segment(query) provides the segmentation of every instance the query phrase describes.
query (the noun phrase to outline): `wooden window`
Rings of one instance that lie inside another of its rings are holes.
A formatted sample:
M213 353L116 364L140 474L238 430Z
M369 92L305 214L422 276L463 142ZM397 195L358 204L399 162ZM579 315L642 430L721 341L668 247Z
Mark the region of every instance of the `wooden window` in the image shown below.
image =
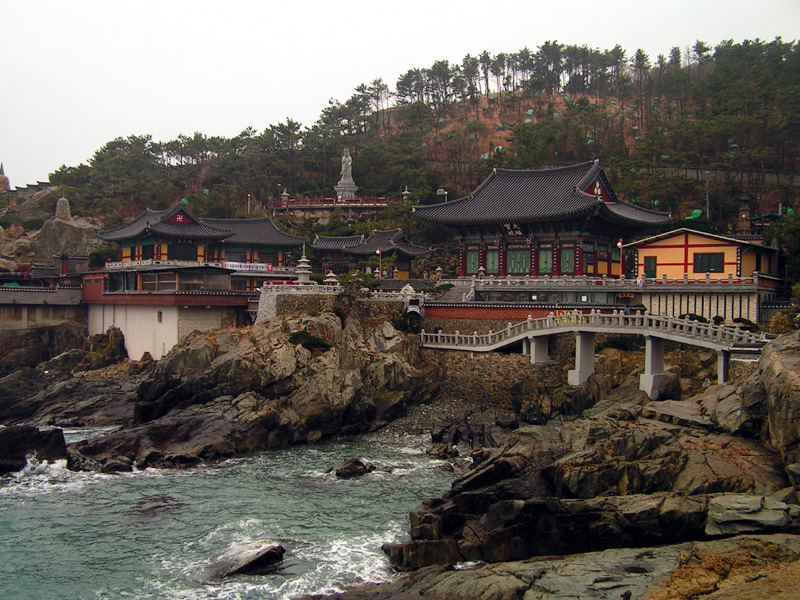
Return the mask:
M646 278L653 278L657 277L657 256L644 256L644 274Z
M575 273L575 252L574 248L562 248L561 252L560 269L561 273Z
M467 252L466 271L469 274L477 273L479 266L479 254L476 250Z
M486 257L486 272L491 274L495 274L499 273L499 251L488 251Z
M507 257L508 273L524 274L528 274L530 270L530 252L527 250L517 251L519 250L513 250L508 252Z
M539 255L538 272L541 273L548 274L553 272L553 253L552 249L539 249Z
M693 257L694 261L694 273L720 273L724 272L724 253L695 253Z

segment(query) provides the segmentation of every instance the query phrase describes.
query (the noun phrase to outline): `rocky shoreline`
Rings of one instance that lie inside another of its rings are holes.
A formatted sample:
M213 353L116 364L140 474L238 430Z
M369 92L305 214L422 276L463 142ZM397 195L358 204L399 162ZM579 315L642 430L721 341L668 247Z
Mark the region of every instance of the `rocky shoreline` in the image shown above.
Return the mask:
M368 433L378 439L430 435L430 453L459 461L468 467L441 498L428 499L410 513L410 539L383 547L394 567L407 572L392 583L347 591L329 598L489 598L506 599L627 598L755 598L766 591L779 600L788 580L800 570L800 509L796 492L800 479L800 338L796 332L771 342L756 369L730 384L702 386L713 357L680 353L672 357L672 398L652 403L637 387L637 367L642 357L607 349L599 353L596 374L583 386L571 389L563 383L567 360L539 368L514 355L427 354L385 320L353 312L346 319L326 310L318 314L276 318L246 329L192 334L158 363L120 362L119 341L114 335L65 352L36 367L23 367L0 380L1 447L14 447L6 471L20 463L20 426L119 425L119 431L66 446L51 434L41 437L42 452L68 457L71 468L115 472L147 467L180 467L302 443Z

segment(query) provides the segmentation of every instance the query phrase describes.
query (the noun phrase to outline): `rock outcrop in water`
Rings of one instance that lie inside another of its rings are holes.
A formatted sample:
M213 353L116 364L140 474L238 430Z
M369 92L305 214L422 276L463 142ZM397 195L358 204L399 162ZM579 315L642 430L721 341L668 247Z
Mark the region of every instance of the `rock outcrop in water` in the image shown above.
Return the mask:
M799 532L800 524L797 496L784 467L797 460L800 395L797 379L800 341L796 333L777 340L765 354L756 373L739 386L714 386L702 395L683 401L651 402L639 391L633 378L572 420L556 419L539 426L524 426L511 434L502 449L477 453L481 460L442 497L426 501L411 513L411 541L384 546L393 564L402 571L465 561L502 562L553 554L568 554L608 548L652 546L744 532Z
M37 427L20 425L8 427L0 426L0 475L24 469L28 459L32 456L41 461L52 461L67 458L67 452L63 433L59 428L41 432Z
M348 318L344 328L335 313L324 312L315 316L270 319L246 329L191 334L156 364L138 388L133 425L98 439L78 443L69 448L73 468L100 470L111 461L122 470L137 466L182 466L343 435L366 432L398 414L409 403L428 401L437 388L434 378L424 374L417 345L385 321L372 322L367 318ZM324 341L331 349L307 349L300 343L293 343L292 334L301 331Z

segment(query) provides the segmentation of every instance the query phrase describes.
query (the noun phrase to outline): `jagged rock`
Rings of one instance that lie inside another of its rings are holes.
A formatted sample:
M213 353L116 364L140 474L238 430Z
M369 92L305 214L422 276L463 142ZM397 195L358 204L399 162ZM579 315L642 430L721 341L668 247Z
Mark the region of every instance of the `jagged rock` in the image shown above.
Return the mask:
M443 498L426 501L411 512L411 542L387 547L397 567L410 570L430 564L445 564L458 554L458 560L506 561L550 553L572 553L600 546L645 545L704 537L708 499L722 491L767 496L787 487L787 480L778 456L756 441L716 432L711 421L701 415L701 406L687 401L648 404L646 396L633 391L639 386L634 380L603 398L581 418L551 426L525 426L511 433L502 449L478 457L473 470L458 478ZM665 421L649 418L659 414L670 415Z
M779 502L769 497L761 496L735 494L716 497L709 502L707 521L705 531L708 536L733 535L744 533L765 533L784 530L791 521L789 506L783 502Z
M363 462L358 459L347 459L334 468L334 473L337 478L344 479L348 479L362 476L375 470L375 465L369 462Z
M666 545L645 549L612 549L560 557L544 557L537 560L467 565L454 569L449 566L431 566L400 575L388 583L366 585L333 594L318 596L301 596L297 600L437 600L456 598L463 600L542 600L607 599L688 600L705 597L723 600L793 600L796 596L796 584L800 569L800 536L778 534L767 536L742 536L719 540Z
M434 443L429 446L426 451L426 454L444 460L455 458L459 456L458 448L444 443Z
M101 472L105 473L128 472L133 471L133 466L130 460L122 458L118 459L112 459L105 462L101 468Z
M800 332L796 331L773 340L765 347L757 370L741 387L740 394L746 404L753 407L756 412L763 406L768 424L768 434L771 445L779 451L785 463L800 462L800 383Z
M171 466L213 460L342 435L362 433L400 412L406 403L427 401L435 390L420 369L419 352L406 342L394 344L390 352L372 351L370 339L375 333L359 319L348 319L345 332L336 314L327 311L319 315L265 320L246 330L192 333L145 373L134 409L134 426L73 446L70 450L100 464L123 456L138 466ZM314 354L300 345L289 342L289 334L302 329L332 345L328 351ZM393 338L385 323L379 323L380 336ZM73 464L86 464L76 457Z
M41 461L50 461L67 458L67 452L62 429L54 429L47 431L41 431L34 426L21 426L0 427L0 474L18 471L26 467L28 455L32 455Z
M263 574L270 571L273 566L282 560L286 550L283 546L266 542L254 542L238 550L236 554L223 558L206 568L205 575L207 579L221 580L232 576L241 574L252 575Z

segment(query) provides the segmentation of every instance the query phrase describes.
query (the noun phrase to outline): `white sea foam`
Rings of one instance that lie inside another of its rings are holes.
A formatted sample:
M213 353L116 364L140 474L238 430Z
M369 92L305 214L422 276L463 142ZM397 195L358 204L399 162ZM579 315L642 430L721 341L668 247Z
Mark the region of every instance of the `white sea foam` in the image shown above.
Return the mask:
M30 497L38 495L56 493L77 491L94 482L111 476L97 473L81 473L70 471L67 467L67 459L52 461L40 461L33 457L28 457L26 466L20 471L10 474L0 485L0 496L11 497Z

